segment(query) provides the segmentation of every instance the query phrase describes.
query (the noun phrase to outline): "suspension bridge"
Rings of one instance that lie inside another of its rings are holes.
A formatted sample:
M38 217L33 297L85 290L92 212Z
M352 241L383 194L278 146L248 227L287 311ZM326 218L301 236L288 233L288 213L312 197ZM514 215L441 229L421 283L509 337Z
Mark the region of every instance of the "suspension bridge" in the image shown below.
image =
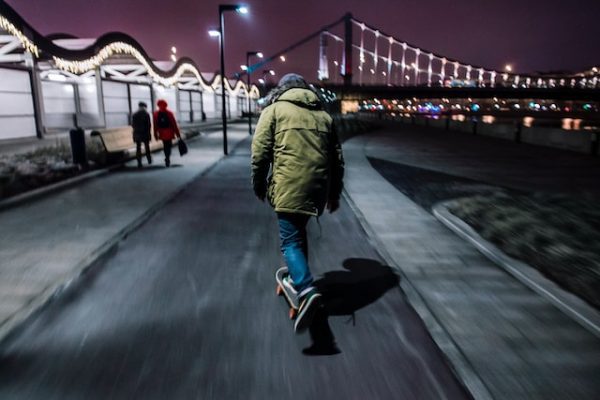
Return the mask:
M588 70L569 74L548 74L528 75L496 70L463 62L408 43L354 18L350 13L340 19L324 27L250 67L250 71L258 69L276 58L293 50L318 37L320 38L318 71L320 81L338 84L341 79L344 85L373 86L414 87L503 87L516 89L535 88L556 88L599 89L600 73L598 67L593 67ZM336 28L343 28L343 32L336 34Z
M347 14L255 64L247 67L247 71L237 74L237 79L225 79L217 74L200 72L193 60L183 57L173 62L160 62L151 59L143 47L132 37L124 33L108 33L94 40L79 39L66 35L59 37L46 37L40 34L6 3L0 3L0 95L10 106L0 117L0 122L10 128L0 134L1 140L33 136L42 137L47 133L71 128L74 124L85 128L101 127L110 128L127 124L136 103L142 100L150 104L159 96L167 99L181 122L190 125L220 115L222 106L220 88L225 86L227 116L234 118L256 110L256 101L261 95L257 86L249 86L240 79L243 74L258 71L274 60L312 41L318 41L318 55L314 58L318 72L317 84L334 95L337 100L355 102L374 98L387 99L440 99L463 98L542 99L596 101L600 98L600 73L597 66L577 73L524 75L466 63L401 40Z

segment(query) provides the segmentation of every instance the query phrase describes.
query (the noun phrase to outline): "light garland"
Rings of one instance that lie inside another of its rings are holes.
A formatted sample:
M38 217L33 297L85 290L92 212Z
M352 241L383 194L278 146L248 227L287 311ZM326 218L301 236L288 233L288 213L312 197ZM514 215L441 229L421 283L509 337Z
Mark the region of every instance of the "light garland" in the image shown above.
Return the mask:
M25 50L35 55L36 58L39 58L40 51L38 47L28 38L20 31L7 19L4 16L0 15L0 28L6 31L11 35L16 37L21 43Z
M214 91L216 87L222 79L218 76L211 86L205 82L200 73L194 66L188 63L181 64L177 69L174 75L166 78L157 73L150 63L146 59L141 52L131 45L123 42L114 42L102 48L96 55L85 60L77 61L68 60L53 55L53 60L57 68L75 74L79 75L99 67L109 58L114 55L125 54L133 56L145 69L154 82L166 87L177 85L179 79L187 72L193 74L203 89ZM232 94L239 92L239 87L232 88L227 80L225 80L226 89ZM243 82L238 82L245 90L248 94L248 90ZM258 97L258 89L254 87L256 96Z
M145 68L154 81L164 86L173 86L185 72L191 72L196 78L200 84L205 89L212 88L205 83L199 72L193 65L186 63L181 65L173 76L166 78L159 75L136 48L124 42L115 42L104 47L98 54L86 60L80 61L72 61L53 56L54 63L60 69L75 74L79 75L99 67L106 59L115 54L129 54L136 58ZM40 49L5 17L0 14L0 28L6 31L11 35L16 37L21 43L25 50L33 54L36 58L40 58Z
M359 46L353 44L353 48L359 49L361 53L361 63L363 58L362 54L365 53L372 56L375 56L377 52L372 52L368 50L364 49L363 39L362 35L365 30L374 33L377 46L377 39L381 36L385 38L391 43L397 43L403 47L403 59L407 50L414 52L417 59L421 54L428 55L431 61L434 59L438 59L442 61L442 73L432 72L433 75L446 76L445 70L446 64L450 63L454 64L454 76L458 76L458 69L461 67L465 69L465 74L467 78L470 78L471 72L475 68L480 74L479 82L483 82L482 76L486 73L495 78L498 73L497 71L487 70L483 68L461 63L457 61L448 61L445 57L435 56L434 54L417 47L408 46L406 42L400 41L392 36L383 35L380 31L369 27L364 23L352 18L352 22L361 29L361 45ZM429 72L429 70L424 70L418 69L418 72ZM377 56L383 60L388 60L385 57ZM337 39L340 38L332 34L330 35ZM405 63L402 63L403 67Z

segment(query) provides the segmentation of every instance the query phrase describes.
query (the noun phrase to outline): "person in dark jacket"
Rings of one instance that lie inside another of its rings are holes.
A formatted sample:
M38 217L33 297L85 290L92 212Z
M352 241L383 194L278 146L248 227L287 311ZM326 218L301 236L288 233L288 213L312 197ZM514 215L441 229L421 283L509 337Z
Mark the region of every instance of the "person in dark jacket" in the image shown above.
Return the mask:
M133 139L136 144L136 156L138 164L138 168L142 168L142 153L141 149L143 143L145 152L148 164L152 164L152 158L149 143L151 139L151 122L149 113L147 111L147 104L143 102L138 103L139 108L132 116L131 125L133 129Z
M306 330L321 304L321 295L314 286L308 263L308 247L306 226L310 218L320 216L326 207L331 213L337 210L343 186L344 162L341 147L330 115L324 110L322 100L299 74L286 74L267 98L267 106L261 113L252 142L252 182L255 194L261 200L267 198L277 214L279 225L280 246L289 271L283 282L286 287L297 294L300 305L294 327L297 333Z
M165 164L168 168L170 165L170 158L172 147L172 142L176 137L181 139L180 131L173 113L168 109L168 105L166 101L162 99L157 101L158 110L154 112L153 117L154 134L156 139L163 141L163 148L165 156Z

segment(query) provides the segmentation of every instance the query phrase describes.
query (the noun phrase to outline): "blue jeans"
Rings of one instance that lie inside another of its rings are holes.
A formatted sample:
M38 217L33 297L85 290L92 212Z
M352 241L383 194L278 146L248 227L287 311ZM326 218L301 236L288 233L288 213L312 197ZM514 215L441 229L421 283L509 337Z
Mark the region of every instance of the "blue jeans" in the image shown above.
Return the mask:
M299 294L312 286L313 278L310 272L308 264L308 248L306 226L310 217L308 215L287 213L277 213L279 226L280 246L282 252L290 274L294 287Z

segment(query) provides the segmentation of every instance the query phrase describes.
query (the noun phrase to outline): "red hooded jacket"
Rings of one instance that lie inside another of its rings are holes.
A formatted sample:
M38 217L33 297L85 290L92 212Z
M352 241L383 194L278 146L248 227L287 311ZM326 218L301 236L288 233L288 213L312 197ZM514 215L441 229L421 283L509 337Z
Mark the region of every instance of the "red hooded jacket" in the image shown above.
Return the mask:
M164 100L158 100L157 105L159 109L153 113L153 120L154 134L158 139L163 140L172 140L176 137L181 137L178 125L172 112L167 109L168 103ZM170 122L170 126L165 128L158 127L158 115L162 112L167 114Z

